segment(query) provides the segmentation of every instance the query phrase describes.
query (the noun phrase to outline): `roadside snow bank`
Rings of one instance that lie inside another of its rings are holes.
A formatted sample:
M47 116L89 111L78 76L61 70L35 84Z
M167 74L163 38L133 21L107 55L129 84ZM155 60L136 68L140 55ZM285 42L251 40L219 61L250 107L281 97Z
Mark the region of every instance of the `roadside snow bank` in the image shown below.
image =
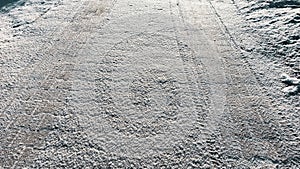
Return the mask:
M251 25L248 31L258 34L261 38L260 47L254 50L260 53L267 57L276 64L281 67L285 67L289 73L297 78L300 78L300 0L241 0L238 5L241 13L244 15Z
M38 30L31 30L30 25L34 23L39 19L43 17L50 9L61 4L63 0L16 0L14 1L10 1L10 3L3 3L4 7L0 8L0 21L1 25L0 30L0 43L4 44L4 43L13 41L16 37L21 36L32 36L41 32Z

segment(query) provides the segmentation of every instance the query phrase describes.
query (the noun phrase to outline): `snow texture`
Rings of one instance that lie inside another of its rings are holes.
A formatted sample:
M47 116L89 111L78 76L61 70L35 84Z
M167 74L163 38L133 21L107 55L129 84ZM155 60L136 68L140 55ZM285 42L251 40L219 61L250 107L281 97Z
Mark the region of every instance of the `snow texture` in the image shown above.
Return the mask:
M299 39L299 1L225 0L33 0L21 0L2 6L0 17L0 168L234 168L238 169L261 168L297 169L300 165L300 150Z

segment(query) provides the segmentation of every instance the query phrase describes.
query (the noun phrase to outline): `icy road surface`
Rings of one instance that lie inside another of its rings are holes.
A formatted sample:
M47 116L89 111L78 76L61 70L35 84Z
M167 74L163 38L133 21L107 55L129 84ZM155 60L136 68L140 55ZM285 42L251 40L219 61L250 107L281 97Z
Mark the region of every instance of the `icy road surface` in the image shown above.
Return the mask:
M230 0L219 1L199 0L46 0L18 1L16 7L5 7L0 18L0 91L0 168L199 168L296 168L300 166L299 127L299 94L288 96L280 90L285 86L278 78L280 73L284 73L285 69L269 63L267 59L249 48L259 47L255 40L260 38L244 30L248 23L238 9L237 5Z

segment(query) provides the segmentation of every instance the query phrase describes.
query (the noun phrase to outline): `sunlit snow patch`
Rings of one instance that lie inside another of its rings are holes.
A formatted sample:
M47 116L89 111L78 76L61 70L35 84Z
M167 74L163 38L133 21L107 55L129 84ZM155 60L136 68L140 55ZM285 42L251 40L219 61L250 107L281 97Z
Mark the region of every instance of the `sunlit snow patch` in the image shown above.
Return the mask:
M281 75L281 81L284 83L288 85L288 86L283 89L282 91L289 94L295 94L299 93L300 89L300 79L293 77L291 77L287 74L285 73Z
M297 94L299 91L299 86L290 86L283 88L283 90L282 91L289 94Z
M281 79L283 83L285 83L289 85L299 85L300 83L300 79L294 78L295 77L291 77L287 74L285 73L281 75Z

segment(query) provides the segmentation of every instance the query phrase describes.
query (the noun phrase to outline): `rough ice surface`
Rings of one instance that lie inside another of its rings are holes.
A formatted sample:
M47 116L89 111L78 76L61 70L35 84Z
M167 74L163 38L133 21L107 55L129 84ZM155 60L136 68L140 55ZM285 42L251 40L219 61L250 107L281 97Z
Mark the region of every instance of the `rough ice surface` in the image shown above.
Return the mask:
M294 0L112 0L20 0L9 3L1 3L0 22L0 168L235 168L239 169L258 168L297 169L300 165L300 66L300 10L300 2Z

